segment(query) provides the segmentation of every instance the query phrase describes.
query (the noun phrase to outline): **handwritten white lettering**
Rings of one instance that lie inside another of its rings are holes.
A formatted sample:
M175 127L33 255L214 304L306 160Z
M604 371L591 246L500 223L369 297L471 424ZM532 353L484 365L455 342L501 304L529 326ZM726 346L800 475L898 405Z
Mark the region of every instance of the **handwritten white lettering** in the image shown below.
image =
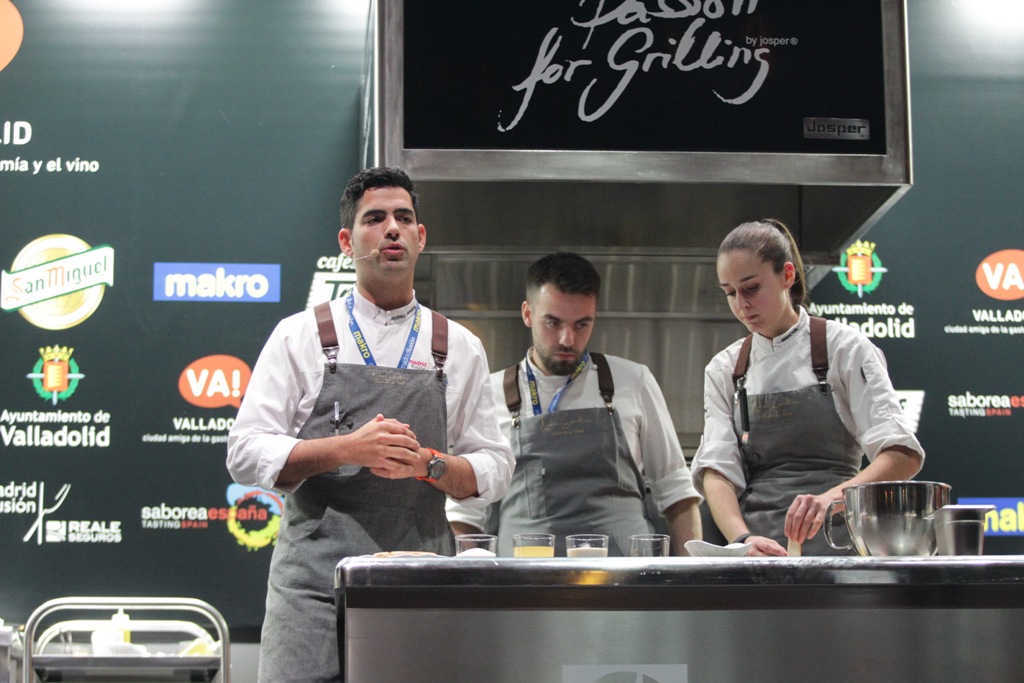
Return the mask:
M497 130L507 133L520 124L540 86L562 86L587 79L578 99L577 116L582 122L593 122L607 114L624 95L639 74L675 70L684 73L699 70L757 68L748 86L739 94L726 94L711 90L719 100L729 105L742 105L757 95L769 75L769 45L796 45L796 39L778 40L744 36L741 44L708 25L709 20L755 13L759 0L656 0L656 8L650 8L645 0L624 0L614 7L606 8L604 0L598 0L592 17L585 19L570 18L572 27L587 31L579 47L585 53L598 29L609 31L625 26L622 33L613 40L604 59L592 59L589 55L566 57L564 52L571 49L568 35L558 26L552 27L541 42L529 74L511 89L522 96L515 114L507 124L498 121ZM665 21L690 21L681 34L665 30ZM652 19L662 20L655 32ZM589 0L581 0L580 7L586 6ZM669 49L657 49L663 43Z

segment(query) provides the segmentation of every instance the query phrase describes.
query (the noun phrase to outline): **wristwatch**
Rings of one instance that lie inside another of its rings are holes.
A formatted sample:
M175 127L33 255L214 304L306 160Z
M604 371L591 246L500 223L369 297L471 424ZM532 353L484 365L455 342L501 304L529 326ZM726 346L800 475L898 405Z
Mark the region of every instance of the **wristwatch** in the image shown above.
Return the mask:
M428 449L433 456L427 464L427 476L423 477L417 477L420 481L435 482L443 476L446 470L446 465L443 454L433 449Z

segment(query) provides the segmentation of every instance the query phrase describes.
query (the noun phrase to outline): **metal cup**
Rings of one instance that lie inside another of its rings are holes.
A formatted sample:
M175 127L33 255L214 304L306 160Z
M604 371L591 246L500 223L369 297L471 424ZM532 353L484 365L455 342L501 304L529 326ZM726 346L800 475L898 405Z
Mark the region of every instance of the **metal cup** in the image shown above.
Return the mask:
M982 555L983 547L986 515L995 511L995 505L945 505L934 513L938 555Z
M935 529L938 555L981 555L983 550L985 521L963 520L936 524Z

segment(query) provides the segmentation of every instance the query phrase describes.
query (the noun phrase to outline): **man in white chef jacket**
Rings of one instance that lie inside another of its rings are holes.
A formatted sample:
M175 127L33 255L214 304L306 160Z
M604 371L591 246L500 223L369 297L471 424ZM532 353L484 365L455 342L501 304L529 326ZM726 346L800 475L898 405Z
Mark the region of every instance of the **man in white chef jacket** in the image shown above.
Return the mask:
M262 350L228 441L227 467L236 481L285 493L285 510L271 564L258 676L263 683L341 681L332 572L342 557L388 551L423 551L452 556L455 544L444 511L447 496L468 508L483 509L506 492L515 465L508 443L500 432L488 380L488 365L482 344L471 332L418 304L413 288L415 262L426 243L426 228L418 222L418 199L409 177L399 169L371 167L351 179L341 201L340 249L355 261L356 285L351 293L281 321Z
M517 460L514 477L506 497L486 511L449 501L448 517L456 533L472 533L485 529L499 534L499 554L510 557L513 533L546 532L556 534L556 554L564 554L564 537L569 534L600 533L609 535L609 555L628 555L630 535L652 533L659 512L666 519L673 554L685 554L684 542L702 537L698 506L702 499L694 486L660 387L646 365L587 350L595 320L601 278L591 263L577 254L562 252L543 257L529 267L525 300L521 308L523 322L531 331L533 344L519 364L491 375L491 384L503 433L510 439Z

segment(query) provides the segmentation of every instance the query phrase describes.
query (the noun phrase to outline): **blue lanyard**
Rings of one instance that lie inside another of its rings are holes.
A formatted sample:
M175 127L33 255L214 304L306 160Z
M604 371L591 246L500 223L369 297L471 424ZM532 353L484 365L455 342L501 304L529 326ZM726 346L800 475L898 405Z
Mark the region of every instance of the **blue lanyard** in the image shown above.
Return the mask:
M354 296L350 294L346 299L346 305L349 321L349 328L353 338L366 365L377 366L376 362L354 315ZM421 323L421 306L417 303L415 311L415 317L401 358L396 368L403 369L407 368L417 341Z
M579 363L562 388L556 393L551 402L548 409L548 413L555 412L562 396L564 392L569 386L582 372L586 366L589 360L589 352L584 352ZM531 364L527 355L526 366L528 385L534 415L541 415L543 411L539 397L539 393L536 382L536 378L531 368Z

